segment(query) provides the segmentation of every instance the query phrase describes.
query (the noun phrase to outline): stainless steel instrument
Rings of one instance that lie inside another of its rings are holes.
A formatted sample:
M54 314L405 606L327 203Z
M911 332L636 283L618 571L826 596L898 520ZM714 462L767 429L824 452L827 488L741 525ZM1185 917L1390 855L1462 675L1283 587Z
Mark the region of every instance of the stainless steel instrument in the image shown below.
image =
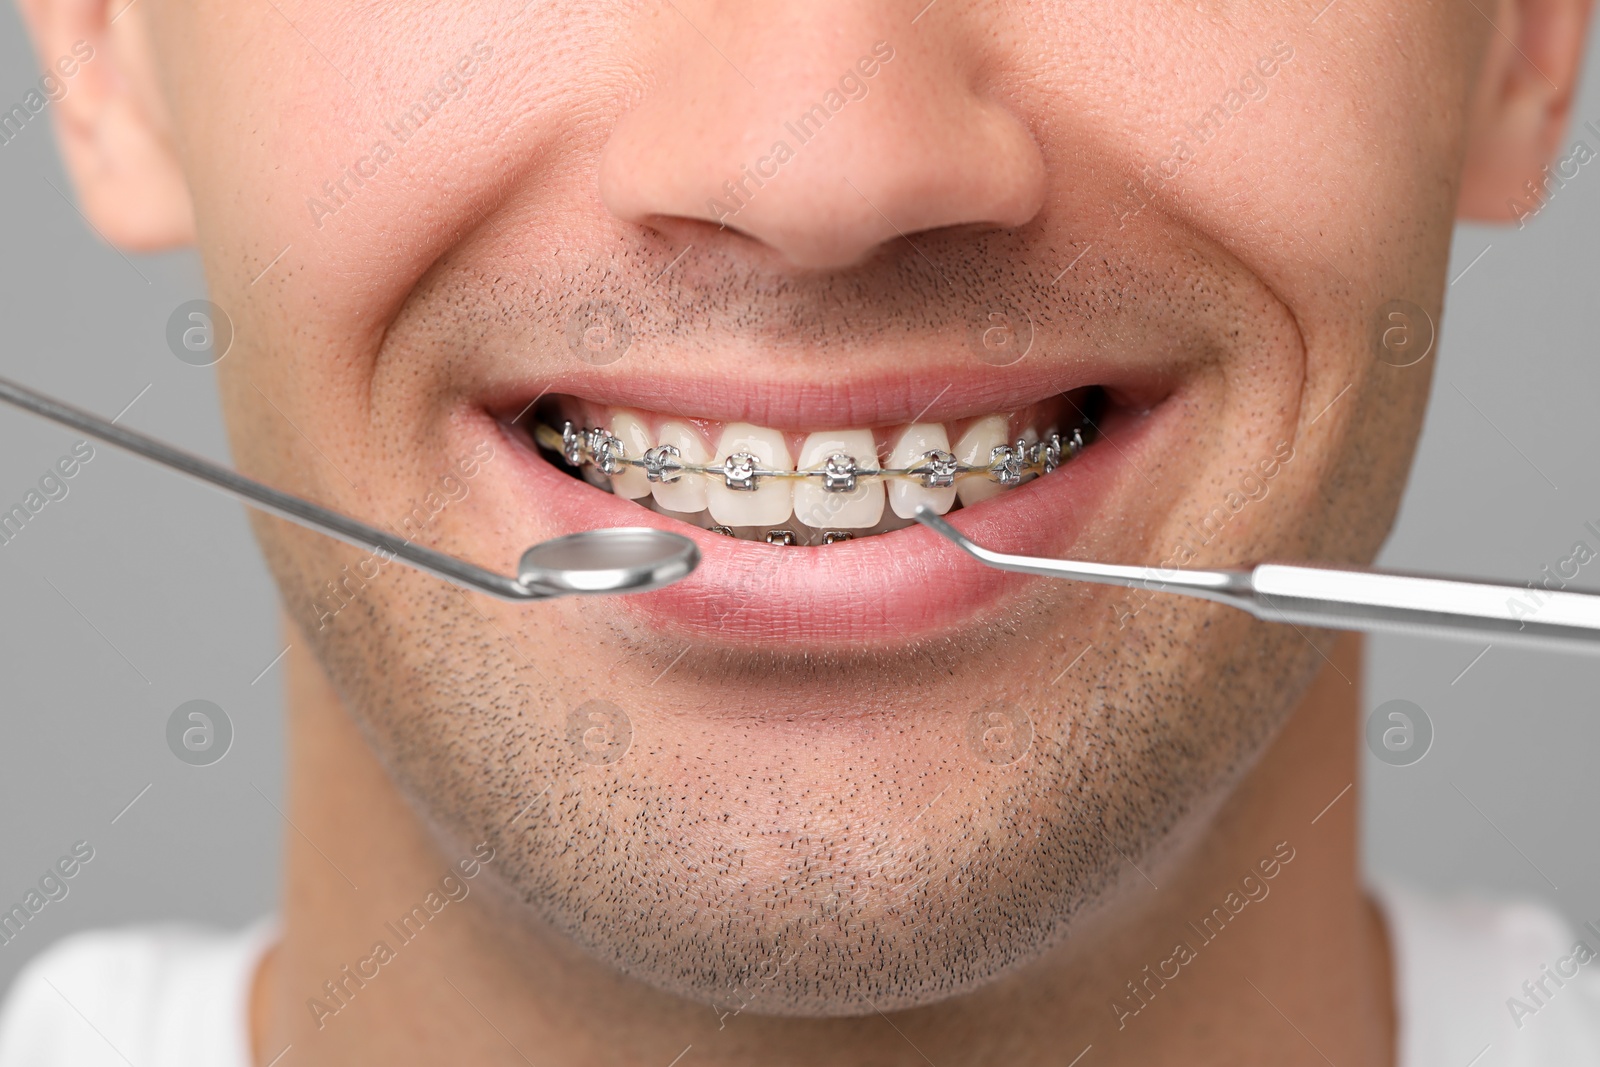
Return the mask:
M1523 585L1306 565L1262 564L1246 569L1207 570L1116 565L1032 557L1002 553L977 545L924 505L914 517L982 563L998 569L1197 597L1230 605L1265 621L1347 630L1414 633L1506 644L1600 652L1600 594L1530 589Z
M229 469L0 377L0 401L81 432L200 481L250 505L359 547L385 551L408 565L454 583L508 600L527 601L566 595L599 595L638 592L665 586L688 575L700 562L700 551L690 538L655 528L611 528L577 532L535 545L522 554L516 578L502 575L429 548L243 476Z

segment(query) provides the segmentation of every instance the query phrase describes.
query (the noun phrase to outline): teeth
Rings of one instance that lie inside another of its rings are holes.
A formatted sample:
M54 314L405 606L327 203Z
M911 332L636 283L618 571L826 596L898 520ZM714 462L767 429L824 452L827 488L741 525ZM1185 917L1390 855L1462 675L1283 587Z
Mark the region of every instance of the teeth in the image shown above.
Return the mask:
M945 424L921 423L897 429L841 429L804 434L739 423L720 426L697 419L674 419L634 409L580 410L570 397L536 418L530 432L538 446L560 456L566 467L593 484L680 521L746 540L809 546L893 531L912 524L915 509L923 504L939 514L981 502L1056 469L1084 449L1080 427L1058 432L1063 419L1059 400L1040 403L1028 409L970 419L953 448ZM880 455L879 435L893 443Z
M960 438L953 450L959 462L966 465L983 466L988 464L994 448L1005 444L1010 420L1004 415L986 416L973 423ZM957 493L962 506L971 506L1004 492L1004 487L983 475L967 475L957 480Z
M880 520L884 511L885 491L881 482L871 479L857 480L855 489L848 491L829 491L819 481L805 480L795 485L793 506L796 518L807 525L819 529L853 530L874 527ZM876 447L873 433L869 429L810 434L802 444L796 469L811 470L823 468L831 456L842 454L854 458L856 468L871 469L877 465Z
M794 488L789 479L756 477L754 490L731 488L726 482L710 479L706 491L711 516L720 524L731 526L772 526L787 521L793 512ZM712 462L719 464L738 454L755 456L756 467L774 471L791 471L796 469L783 433L745 423L734 423L725 427Z
M916 480L902 478L891 482L887 488L888 503L894 514L902 518L912 518L917 505L926 504L938 514L946 514L955 502L957 491L955 487L940 489L926 488ZM925 453L932 450L950 451L949 440L943 424L916 424L907 428L893 446L886 464L892 468L910 468L919 466Z
M637 460L656 443L652 441L647 425L640 418L626 412L617 412L611 420L611 433L621 441L626 457ZM652 488L643 470L632 466L623 466L612 478L612 489L616 495L629 499L638 499L651 495Z
M707 481L701 477L680 475L676 481L655 483L651 487L654 500L663 509L691 514L706 510L708 501ZM660 427L658 445L675 446L680 452L680 462L687 464L706 464L711 458L699 433L687 423L669 420Z

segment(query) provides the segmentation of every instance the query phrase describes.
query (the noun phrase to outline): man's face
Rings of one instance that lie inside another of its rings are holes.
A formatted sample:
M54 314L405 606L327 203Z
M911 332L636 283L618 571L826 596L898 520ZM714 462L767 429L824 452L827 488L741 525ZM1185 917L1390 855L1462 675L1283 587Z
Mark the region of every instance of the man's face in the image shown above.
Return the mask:
M956 523L984 544L1016 552L1127 563L1238 564L1272 557L1367 561L1387 532L1406 473L1432 361L1381 360L1380 333L1438 312L1474 71L1489 25L1468 3L1102 3L649 4L258 4L197 0L151 11L214 299L233 316L237 340L219 368L237 462L251 474L503 572L529 544L584 528L657 524L695 536L705 562L683 583L648 595L516 605L491 601L270 519L256 525L289 609L397 784L443 838L496 843L495 876L525 905L520 916L638 979L699 1000L753 999L749 1011L836 1015L931 1003L1036 959L1090 913L1116 916L1123 859L1177 860L1281 724L1323 659L1308 635L1204 603L986 572L920 528L876 531L817 547L768 545L754 495L677 511L757 538L716 534L575 477L529 438L533 421L631 425L653 444L689 426L714 460L740 440L801 456L812 433L870 434L879 462L962 438L986 416L1004 416L1003 440L1085 425L1088 448L1049 475L956 509Z

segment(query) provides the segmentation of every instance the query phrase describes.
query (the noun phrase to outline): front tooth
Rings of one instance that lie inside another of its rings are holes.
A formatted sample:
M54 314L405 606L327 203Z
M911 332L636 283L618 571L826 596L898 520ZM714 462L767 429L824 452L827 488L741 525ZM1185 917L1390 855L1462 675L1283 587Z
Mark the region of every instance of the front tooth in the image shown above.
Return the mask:
M712 474L707 485L707 501L712 517L720 524L731 526L770 526L788 521L793 511L794 492L790 479L758 477L755 490L738 490L730 488L720 476ZM720 464L734 453L748 453L756 457L758 468L776 471L791 471L795 469L784 435L778 431L743 423L734 423L725 427L713 458L713 465Z
M707 509L707 482L703 475L682 472L676 481L654 483L651 487L654 499L661 508L682 513L697 513ZM660 427L657 444L675 446L679 451L678 461L683 464L705 465L709 460L710 456L699 433L688 423L668 420Z
M953 450L959 462L965 465L987 467L994 448L1006 444L1009 419L1002 414L982 418L973 423L961 437ZM971 506L1005 491L1004 487L980 472L961 476L957 480L957 493L963 506Z
M639 460L653 444L647 425L635 415L619 411L611 420L611 432L622 444L625 456L632 460ZM652 487L643 469L625 464L612 478L612 491L617 495L627 499L638 499L651 495Z
M794 512L799 521L816 529L860 529L874 526L880 521L884 509L885 491L879 480L858 478L855 490L842 492L826 490L819 478L798 479L794 489ZM855 458L858 469L876 468L876 444L871 430L852 430L810 434L803 442L796 465L798 470L822 469L831 455L842 454Z
M924 503L940 515L948 512L956 500L957 488L935 489L924 487L919 479L912 476L898 476L888 480L887 500L894 514L902 518L912 518L916 507ZM905 430L892 448L886 466L893 468L908 468L921 466L925 452L933 450L950 451L948 436L942 424L914 424Z

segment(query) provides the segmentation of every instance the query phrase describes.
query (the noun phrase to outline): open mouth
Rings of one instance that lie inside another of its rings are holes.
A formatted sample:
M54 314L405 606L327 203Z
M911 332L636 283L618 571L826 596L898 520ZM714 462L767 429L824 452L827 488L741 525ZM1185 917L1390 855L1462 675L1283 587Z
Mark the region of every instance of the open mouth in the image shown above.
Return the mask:
M601 404L570 395L547 395L526 418L524 428L554 466L603 490L671 518L730 537L781 546L826 546L912 526L915 509L924 504L941 514L980 503L1054 472L1091 446L1109 397L1103 388L1092 386L1071 390L1016 410L942 422L796 432L737 422L726 423Z
M918 374L862 374L818 388L803 376L572 375L548 384L518 378L473 405L504 437L514 458L507 509L540 515L515 540L614 526L649 526L683 532L699 545L703 561L693 576L660 590L590 604L587 611L643 642L666 635L741 649L860 651L968 629L980 618L1000 618L1036 579L986 568L967 559L910 517L920 503L949 515L960 531L995 550L1035 555L1070 555L1095 522L1122 522L1130 509L1160 499L1167 486L1152 457L1200 434L1184 395L1185 366L1159 348L1140 359L1063 367L1040 362L1008 377L977 372L955 359Z

